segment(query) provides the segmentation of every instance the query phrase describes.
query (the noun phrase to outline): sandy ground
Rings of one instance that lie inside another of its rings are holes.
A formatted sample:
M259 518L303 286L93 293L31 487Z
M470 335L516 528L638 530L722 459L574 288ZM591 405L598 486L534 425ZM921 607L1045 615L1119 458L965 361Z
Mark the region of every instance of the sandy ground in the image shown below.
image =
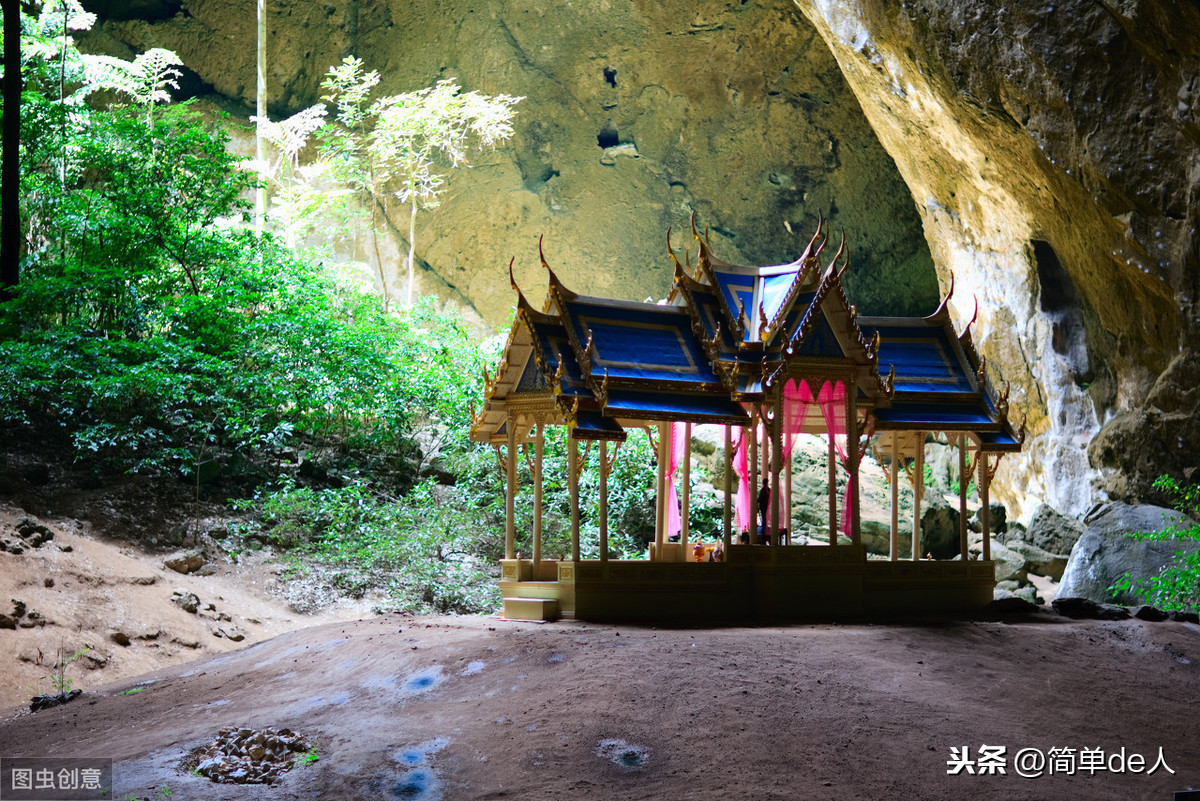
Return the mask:
M94 755L116 759L114 798L161 797L165 785L172 799L416 798L727 799L1044 799L1170 799L1172 791L1200 785L1200 732L1193 703L1200 685L1200 627L1183 623L1076 622L1043 613L1017 622L945 622L906 626L816 625L714 629L662 629L563 622L539 625L482 618L374 618L295 631L245 648L96 688L69 705L33 715L13 709L0 721L0 755ZM218 785L180 768L185 755L227 725L288 727L316 740L319 761L290 770L275 787ZM1153 763L1161 747L1167 766L1149 775L1105 771L1021 778L1012 759L1026 748L1102 749L1105 755L1142 753ZM1005 775L947 775L952 746L967 746L973 758L983 744L1007 748Z
M52 691L50 679L59 649L72 656L86 647L87 653L69 666L63 676L82 689L204 656L218 654L307 625L360 617L368 613L369 603L332 608L316 617L297 614L267 590L276 579L274 566L260 559L250 559L239 565L217 559L214 576L182 575L163 566L163 554L147 554L128 544L89 537L89 525L72 519L34 518L54 532L54 539L18 555L0 551L0 613L13 614L13 598L26 603L26 621L35 612L47 625L0 631L0 708L27 703L33 694ZM31 515L0 503L0 536L15 540L15 522ZM176 588L195 593L202 603L197 613L188 613L169 600ZM246 637L240 643L212 634L217 627L234 627ZM119 645L112 637L121 632L129 638L129 645Z
M1200 729L1193 704L1200 686L1200 626L1185 623L1075 622L1047 613L1001 621L933 621L920 625L797 625L715 629L522 623L491 618L373 617L363 608L337 608L317 618L296 614L267 591L275 576L269 563L220 564L214 576L181 575L128 545L89 536L89 524L46 517L56 538L19 556L0 552L0 599L19 598L49 624L0 632L0 756L95 756L115 759L113 798L198 799L553 799L1043 799L1170 799L1172 791L1200 785ZM318 761L293 768L274 786L217 785L189 771L184 759L227 726L292 728L316 743ZM1017 752L1058 748L1105 756L1141 754L1152 765L1161 750L1167 766L1152 774L1074 769L1061 756L1057 773L1028 778L1017 775ZM92 650L66 673L85 694L66 706L31 714L23 706L60 645ZM1005 774L947 774L954 748L966 747L973 761L983 746L1003 746ZM169 602L176 587L197 593L203 604L193 615ZM216 625L238 626L247 636L240 644L211 634ZM0 531L25 513L0 506ZM112 641L117 630L130 636L128 647Z

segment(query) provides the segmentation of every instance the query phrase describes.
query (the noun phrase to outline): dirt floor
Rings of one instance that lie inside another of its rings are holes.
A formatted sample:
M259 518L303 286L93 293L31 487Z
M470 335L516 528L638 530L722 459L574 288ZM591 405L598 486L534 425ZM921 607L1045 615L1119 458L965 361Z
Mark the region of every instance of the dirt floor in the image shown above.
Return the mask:
M189 799L396 798L751 799L852 798L1170 799L1172 791L1200 785L1200 732L1193 703L1200 686L1200 627L1185 623L1076 622L1046 614L1014 622L947 622L902 626L802 625L717 629L662 629L563 622L539 625L478 618L379 617L298 630L224 654L94 688L67 705L35 714L11 709L0 723L0 756L104 756L116 759L114 797ZM316 741L318 761L294 768L272 787L218 784L188 772L181 762L225 726L287 727ZM1018 750L1072 748L1076 771L1025 779L1015 773ZM1151 775L1078 770L1083 749L1156 761L1161 747L1167 765ZM972 760L983 745L1005 747L1005 775L948 775L951 748L967 747Z
M296 614L268 590L277 578L270 564L217 562L214 575L180 575L162 566L163 556L91 535L86 524L43 518L55 538L19 555L0 553L0 599L17 598L48 624L0 631L0 757L96 756L115 759L113 799L464 799L513 797L591 799L1043 799L1170 799L1172 791L1200 785L1200 730L1193 705L1200 687L1200 626L1183 623L1073 621L1048 613L999 621L937 621L905 625L795 625L716 629L517 622L488 618L371 616L365 604L308 616ZM186 759L225 727L290 728L315 744L315 761L292 768L273 786L217 784L192 772ZM33 714L23 706L60 645L91 648L66 674L85 694L67 705ZM983 746L1002 747L1005 773L986 773L976 761ZM197 594L202 606L190 614L169 600L176 587ZM0 532L9 537L24 511L0 507ZM239 643L211 633L222 626L239 628L247 638ZM971 770L948 774L965 747ZM1129 769L1134 753L1147 759L1141 773ZM1166 766L1145 774L1161 750ZM114 631L128 635L128 646L113 640ZM1105 767L1084 769L1099 754Z

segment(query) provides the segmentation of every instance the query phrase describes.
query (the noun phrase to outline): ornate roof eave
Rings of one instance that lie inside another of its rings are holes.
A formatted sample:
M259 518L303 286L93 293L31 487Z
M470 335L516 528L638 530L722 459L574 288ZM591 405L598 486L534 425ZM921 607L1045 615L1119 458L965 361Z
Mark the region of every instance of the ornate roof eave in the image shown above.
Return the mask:
M539 236L539 258L541 264L548 274L549 284L549 295L558 310L559 316L566 318L565 302L579 298L578 294L566 288L545 259L542 244L542 236Z
M716 277L713 263L724 264L712 254L706 237L702 239L695 225L695 213L693 212L690 219L692 236L697 243L697 277L702 276L717 297L728 327L738 342L744 339L748 322L744 308L732 309Z
M971 328L978 318L979 306L978 300L976 296L974 312L972 317L963 330L957 337L959 343L970 365L974 370L981 363L982 358L975 346L973 340L971 333Z
M520 324L525 326L530 335L535 360L538 367L547 378L552 387L556 387L561 378L562 366L560 361L559 370L552 374L549 369L549 363L539 338L534 334L533 322L561 325L561 320L556 316L534 309L514 282L512 283L518 294L517 312L516 317ZM510 344L512 338L510 332Z
M787 356L793 354L797 346L811 334L817 320L816 315L823 312L822 307L827 300L836 304L833 314L844 316L850 341L844 344L849 346L847 354L861 364L878 364L878 338L867 339L857 319L857 309L848 301L841 279L848 263L844 250L839 249L837 256L829 265L808 308L795 330L782 347ZM838 258L844 261L838 270Z
M692 330L697 339L704 345L706 354L711 360L717 358L714 350L710 349L710 343L714 348L720 339L720 322L717 323L716 336L710 341L700 316L699 310L694 297L694 292L710 290L710 288L689 275L686 270L675 257L668 240L668 251L674 265L672 297L677 290L683 297L684 301L683 305L687 312L690 320Z
M695 277L688 271L692 269L689 250L685 248L684 259L681 263L671 245L672 228L668 226L667 235L667 252L674 269L674 276L671 289L667 297L667 303L672 304L677 294L687 288L694 290L699 289L713 291L712 287L705 285L700 279L703 273L698 262L695 268ZM684 292L688 304L692 303L691 296Z
M825 221L820 213L817 229L798 259L792 263L799 267L783 300L773 316L763 327L765 334L760 333L760 339L774 338L783 320L790 311L803 286L810 282L820 264L819 258L827 243L827 238L823 232ZM845 239L843 232L842 246L844 249Z
M566 288L545 259L541 243L543 238L539 237L539 258L549 277L549 294L557 308L559 321L564 329L578 365L590 388L594 390L589 381L593 359L594 348L591 330L588 331L588 338L586 343L579 342L574 326L569 322L566 303L583 298L580 294Z

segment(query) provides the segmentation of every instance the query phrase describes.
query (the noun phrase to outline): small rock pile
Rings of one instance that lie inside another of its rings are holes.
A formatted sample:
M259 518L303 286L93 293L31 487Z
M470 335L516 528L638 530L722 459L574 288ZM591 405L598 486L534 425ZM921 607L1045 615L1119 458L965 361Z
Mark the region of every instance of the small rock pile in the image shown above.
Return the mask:
M0 614L0 628L9 629L43 627L47 625L47 619L37 611L27 610L26 603L18 599L12 599L13 609L12 615Z
M11 539L0 537L0 551L7 551L15 555L20 555L26 548L37 548L54 538L54 532L30 517L24 517L17 522L15 526L17 538Z
M196 772L218 783L273 783L285 772L294 766L301 755L311 750L312 745L300 735L286 728L278 730L267 728L258 731L247 728L226 727L219 731L217 739L210 745L202 748L194 754Z

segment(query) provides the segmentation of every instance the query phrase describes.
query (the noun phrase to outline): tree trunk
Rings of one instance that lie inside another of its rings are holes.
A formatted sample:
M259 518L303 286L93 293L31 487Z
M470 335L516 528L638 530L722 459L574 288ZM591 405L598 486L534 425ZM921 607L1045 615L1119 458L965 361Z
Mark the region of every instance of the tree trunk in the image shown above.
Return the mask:
M370 203L371 201L371 236L378 270L380 278L380 285L383 296L385 313L390 311L390 294L388 288L386 272L379 246L378 228L375 224L377 214L382 215L385 222L389 224L386 207L379 199L373 188Z
M406 304L411 307L413 299L415 244L415 220L417 212L417 205L415 199L410 204L409 247L407 258L407 278L408 276Z
M265 78L266 60L266 0L257 0L256 95L256 114L264 120L267 114L266 103L266 82ZM265 186L260 179L255 195L255 230L259 236L264 232L266 205ZM262 126L260 122L256 127L256 156L260 169L265 162L264 140L261 132Z
M5 68L3 82L3 126L0 202L2 209L0 215L0 300L8 295L8 288L16 286L19 280L19 263L21 228L19 201L19 166L21 73L20 36L21 29L20 6L17 0L5 0L3 7L3 43Z

